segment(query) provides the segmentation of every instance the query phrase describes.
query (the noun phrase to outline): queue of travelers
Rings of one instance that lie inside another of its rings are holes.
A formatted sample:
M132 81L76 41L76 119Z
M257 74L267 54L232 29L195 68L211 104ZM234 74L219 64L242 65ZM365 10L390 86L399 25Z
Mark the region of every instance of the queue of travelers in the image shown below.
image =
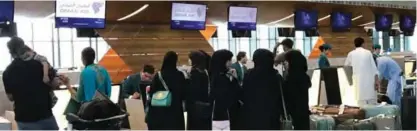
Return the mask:
M239 52L236 57L237 62L232 64L233 54L230 50L217 50L211 56L203 50L191 51L188 56L191 69L186 72L187 76L177 68L178 62L178 56L176 52L170 51L166 53L160 70L156 71L152 65L145 65L142 72L129 76L121 85L120 99L142 99L145 106L147 127L151 130L274 130L283 129L280 121L284 118L292 118L293 128L297 130L309 130L310 121L308 90L311 86L311 80L307 74L308 66L306 57L299 51L292 48L294 44L291 39L285 39L280 44L284 49L284 53L278 53L277 45L272 52L266 49L257 49L253 54L254 69L247 69L245 65L247 60L246 52ZM82 51L82 60L85 67L81 73L80 86L77 90L70 85L68 77L61 75L55 75L51 78L43 78L51 70L45 71L48 66L47 61L35 59L36 53L24 54L31 49L26 46L21 38L12 37L8 44L9 50L14 59L2 75L7 95L14 104L17 124L19 129L42 130L59 130L52 112L52 97L50 93L56 85L65 85L75 101L91 101L97 90L110 98L111 93L111 81L108 72L102 67L94 63L95 53L89 46ZM353 67L353 74L358 80L359 92L358 99L361 103L370 104L376 101L375 91L379 86L379 81L382 77L389 80L388 95L395 105L399 104L398 96L399 78L401 72L388 57L381 57L377 59L377 66L371 52L363 48L365 41L361 38L357 38L354 43L356 48L348 54L345 65ZM319 48L323 52L319 59L320 67L331 67L326 55L332 46L326 44ZM187 111L187 120L184 119L184 111ZM282 66L278 70L274 67L278 65ZM26 58L18 57L26 54Z

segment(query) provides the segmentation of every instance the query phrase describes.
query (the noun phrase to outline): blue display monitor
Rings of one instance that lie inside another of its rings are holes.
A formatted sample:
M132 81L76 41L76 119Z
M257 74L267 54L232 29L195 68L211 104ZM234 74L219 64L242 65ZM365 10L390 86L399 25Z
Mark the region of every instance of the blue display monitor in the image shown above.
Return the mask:
M176 3L172 3L171 18L171 29L192 30L204 30L206 26L206 17L207 5L200 4L196 4Z
M5 21L13 22L14 20L14 1L0 1L0 23L7 22Z
M378 31L389 31L391 29L393 21L393 16L389 14L375 14L375 29Z
M228 29L231 30L256 30L257 18L257 8L255 7L250 7L234 6L230 6L228 12L229 12L228 17Z
M401 15L400 18L400 30L403 31L414 31L414 30L416 23L416 18L415 16L407 15Z
M106 1L104 0L79 0L75 1L71 0L57 0L56 3L56 7L55 20L56 28L62 28L60 27L69 28L89 28L98 29L105 28Z
M331 20L332 30L335 31L348 31L351 27L351 23L352 15L351 13L337 12L333 12L331 15Z
M318 12L314 10L306 10L300 9L295 11L294 23L296 31L297 30L309 30L316 29L318 25Z

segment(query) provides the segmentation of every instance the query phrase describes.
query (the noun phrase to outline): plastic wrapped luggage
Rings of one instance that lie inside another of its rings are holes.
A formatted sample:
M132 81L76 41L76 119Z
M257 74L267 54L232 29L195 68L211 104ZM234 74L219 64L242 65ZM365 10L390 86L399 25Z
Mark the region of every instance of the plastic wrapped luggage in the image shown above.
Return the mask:
M401 130L401 125L398 125L398 123L396 123L396 117L394 116L387 116L383 114L379 114L381 115L378 115L369 119L375 126L375 129L378 130Z
M361 108L365 111L365 117L366 119L369 118L376 116L380 114L388 115L400 116L400 108L398 106L394 105L368 105Z
M333 130L335 126L335 119L334 121L333 117L326 115L310 115L310 130Z
M363 120L352 119L348 120L336 126L336 130L375 130L374 124L369 120Z

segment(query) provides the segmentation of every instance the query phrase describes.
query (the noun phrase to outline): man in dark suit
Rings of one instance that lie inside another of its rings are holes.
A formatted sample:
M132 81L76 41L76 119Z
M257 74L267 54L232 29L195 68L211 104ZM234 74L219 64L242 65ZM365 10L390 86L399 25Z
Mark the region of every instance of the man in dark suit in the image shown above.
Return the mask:
M247 70L246 66L245 65L247 61L247 59L246 52L239 52L236 57L237 60L238 61L231 65L231 66L236 72L237 78L240 84L241 86L242 84L244 75Z

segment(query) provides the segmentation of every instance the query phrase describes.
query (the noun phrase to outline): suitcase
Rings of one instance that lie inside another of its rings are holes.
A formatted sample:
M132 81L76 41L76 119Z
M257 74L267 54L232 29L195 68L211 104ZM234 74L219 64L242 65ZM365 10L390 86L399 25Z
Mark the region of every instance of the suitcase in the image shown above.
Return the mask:
M401 100L401 118L402 126L403 130L416 130L416 97L414 96L403 96Z
M390 116L391 115L396 116L400 116L400 108L398 106L394 105L385 105L381 106L375 105L367 105L361 108L365 111L365 119L366 119L377 116L377 115L382 114Z
M348 120L336 126L336 130L375 130L374 124L369 120L363 120L352 119Z
M335 122L333 118L333 117L326 115L310 115L310 130L333 130L335 126Z
M401 126L396 120L396 116L387 116L382 114L374 117L370 118L370 121L375 125L375 129L378 130L401 130Z

